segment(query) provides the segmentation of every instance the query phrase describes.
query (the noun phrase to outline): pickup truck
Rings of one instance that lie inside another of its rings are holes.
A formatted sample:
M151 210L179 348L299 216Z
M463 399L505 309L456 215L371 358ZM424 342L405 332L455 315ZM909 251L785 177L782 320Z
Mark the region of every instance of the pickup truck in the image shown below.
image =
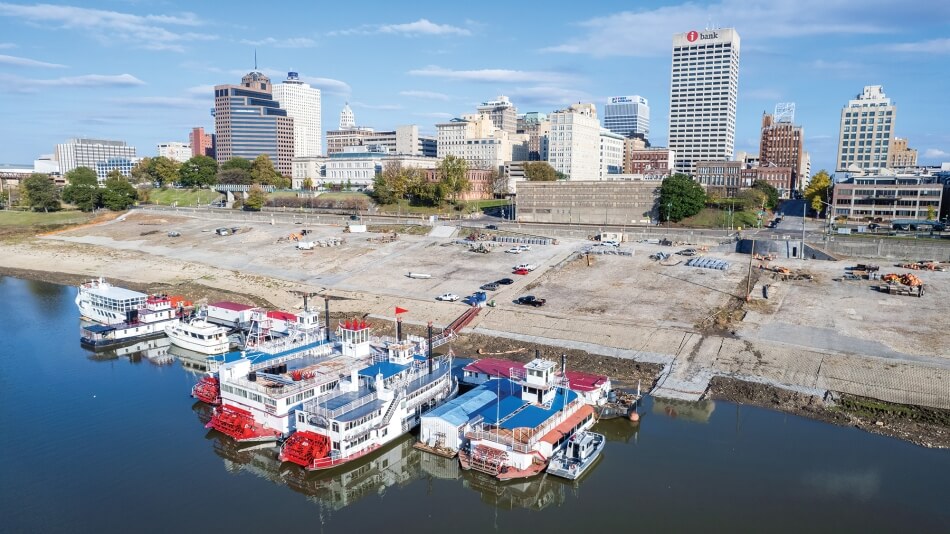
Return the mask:
M512 268L515 270L519 270L523 269L528 271L532 271L536 269L538 265L523 263Z
M482 291L478 291L464 298L463 302L472 306L478 306L486 302L487 302L487 294Z
M535 307L541 307L546 303L546 299L536 297L532 295L527 295L518 298L515 301L516 304L525 305L529 305Z

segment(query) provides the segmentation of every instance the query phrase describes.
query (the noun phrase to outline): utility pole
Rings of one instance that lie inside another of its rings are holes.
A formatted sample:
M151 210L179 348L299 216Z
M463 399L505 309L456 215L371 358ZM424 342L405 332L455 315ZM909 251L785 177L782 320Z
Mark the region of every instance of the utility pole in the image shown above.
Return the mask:
M799 252L800 258L803 262L804 260L805 229L805 221L807 206L807 199L803 203L803 211L802 234L801 244Z

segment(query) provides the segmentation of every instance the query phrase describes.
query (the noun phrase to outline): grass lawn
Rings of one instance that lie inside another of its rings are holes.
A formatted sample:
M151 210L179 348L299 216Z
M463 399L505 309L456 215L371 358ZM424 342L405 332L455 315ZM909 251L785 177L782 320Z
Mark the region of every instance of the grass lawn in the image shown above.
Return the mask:
M194 206L197 204L206 205L213 201L223 197L222 193L206 189L199 189L197 190L168 188L164 190L158 189L151 190L150 201L155 204L166 205L175 205L176 201L178 206Z
M37 212L2 210L0 213L0 226L46 226L61 225L82 224L92 219L93 215L90 213L84 213L80 211L62 211L49 213Z
M321 192L318 194L318 198L333 199L366 198L370 198L365 193L355 192L344 192L346 191L336 192L329 191L325 192Z
M713 208L705 208L697 214L678 222L678 226L700 228L730 228L730 212ZM733 228L743 227L744 228L755 227L758 222L755 213L742 211L737 211L731 214Z

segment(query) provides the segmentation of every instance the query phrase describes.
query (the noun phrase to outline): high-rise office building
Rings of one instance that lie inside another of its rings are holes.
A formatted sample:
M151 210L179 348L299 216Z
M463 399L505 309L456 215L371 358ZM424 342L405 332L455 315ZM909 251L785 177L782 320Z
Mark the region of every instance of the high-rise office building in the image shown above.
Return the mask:
M603 119L603 126L612 132L625 137L640 133L644 138L649 138L649 105L646 99L637 95L621 96L609 97L604 108Z
M760 141L759 160L759 167L788 167L792 169L790 190L801 189L801 171L803 166L804 148L804 133L802 127L794 125L794 104L780 104L776 109L776 114L763 113ZM780 191L786 197L791 191Z
M499 95L496 100L484 102L476 108L478 113L488 115L496 128L507 132L511 134L517 134L517 122L518 120L516 107L512 104L507 96Z
M297 72L288 72L287 79L273 87L274 98L293 120L294 153L295 157L306 157L319 156L322 152L321 91L300 80Z
M346 101L345 105L340 114L339 123L339 130L346 130L355 128L356 126L354 113Z
M699 30L673 35L672 67L669 120L669 148L675 152L675 168L677 172L692 173L698 161L728 161L732 159L734 149L740 49L740 38L735 29Z
M269 78L260 72L254 71L244 76L240 85L215 85L215 96L216 158L220 165L235 157L253 160L262 154L268 155L279 173L289 177L292 172L292 160L294 156L294 139L293 120L272 96L272 86Z
M597 180L600 176L600 163L601 129L594 104L573 104L569 108L554 112L549 116L551 122L548 146L548 161L556 171L564 174L571 180Z
M863 170L883 168L887 166L889 149L897 108L885 94L881 85L865 86L863 92L850 101L842 110L839 134L837 171L847 171L850 167Z
M189 135L189 143L191 147L191 153L192 157L200 155L210 157L214 157L214 138L212 134L205 133L203 127L194 127Z
M547 144L550 131L550 121L545 113L537 112L529 112L517 118L517 133L527 136L526 147L527 152L525 160L529 161L545 161L548 157L548 148Z
M512 160L513 148L513 136L521 144L523 136L509 133L496 127L488 114L469 114L437 125L437 156L442 159L449 155L464 159L471 169L481 169L485 170L502 169L505 163Z
M97 163L113 160L130 162L136 158L136 147L129 146L123 141L94 139L79 138L70 140L65 143L57 145L55 153L60 172L64 174L78 167L85 167L95 170L97 169Z

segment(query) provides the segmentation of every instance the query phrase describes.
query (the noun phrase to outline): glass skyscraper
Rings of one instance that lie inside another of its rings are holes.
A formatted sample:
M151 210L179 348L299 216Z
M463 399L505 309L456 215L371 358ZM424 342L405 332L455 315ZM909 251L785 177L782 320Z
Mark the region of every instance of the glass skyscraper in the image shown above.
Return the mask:
M603 126L612 132L629 138L634 134L642 134L644 138L649 138L649 107L647 99L637 95L630 96L617 96L608 98L604 109Z

